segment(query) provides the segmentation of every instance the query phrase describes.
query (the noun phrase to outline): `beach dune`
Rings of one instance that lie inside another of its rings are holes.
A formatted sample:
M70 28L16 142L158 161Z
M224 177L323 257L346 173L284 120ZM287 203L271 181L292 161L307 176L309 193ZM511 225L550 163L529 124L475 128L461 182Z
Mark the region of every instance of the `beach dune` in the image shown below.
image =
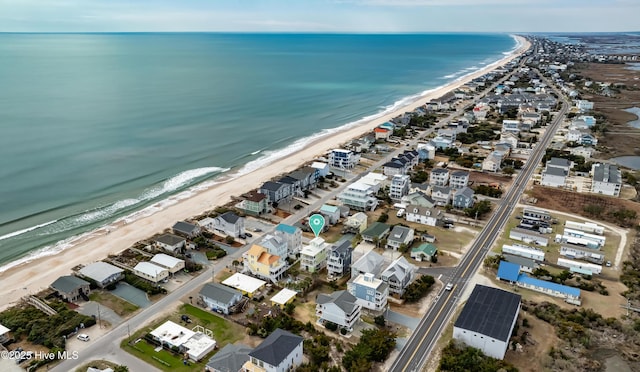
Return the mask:
M78 241L72 246L54 255L44 257L10 268L0 274L0 282L3 284L0 289L0 310L16 303L22 297L39 291L46 288L60 276L69 274L72 268L81 264L87 264L104 259L110 254L115 254L173 225L176 221L186 219L229 202L232 196L237 196L259 186L262 183L284 172L292 171L304 163L347 141L370 131L378 125L406 112L413 110L431 100L437 98L490 71L504 65L525 51L530 47L530 43L521 37L517 37L520 45L518 50L494 64L431 92L412 103L386 115L354 127L318 139L297 153L289 155L253 172L217 184L150 216L139 219L129 223L112 224L108 231L104 228L86 236Z

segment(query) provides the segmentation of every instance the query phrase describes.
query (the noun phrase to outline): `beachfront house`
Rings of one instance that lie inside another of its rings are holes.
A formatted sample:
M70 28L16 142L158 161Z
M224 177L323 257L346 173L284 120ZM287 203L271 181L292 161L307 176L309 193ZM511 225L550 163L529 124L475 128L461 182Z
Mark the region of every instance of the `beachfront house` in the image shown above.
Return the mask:
M331 246L327 262L327 276L331 278L338 278L343 276L349 272L352 259L352 250L351 243L349 240L345 240L340 243Z
M235 305L239 303L242 299L242 293L227 286L217 283L206 283L200 290L198 295L201 303L203 303L207 309L227 315L229 315L233 310Z
M474 205L474 197L475 193L473 189L466 186L462 188L457 190L456 191L453 196L452 202L452 206L459 209L470 208Z
M228 211L214 218L211 225L211 229L221 232L227 235L236 238L244 236L245 232L245 218L239 216L235 213L231 211Z
M168 279L170 274L168 269L162 267L150 262L140 262L133 268L132 272L137 276L144 279L149 281L152 283L157 284L164 280Z
M269 211L268 200L268 195L261 193L252 191L248 193L241 196L242 200L234 206L241 210L246 214L253 215L260 215Z
M243 255L243 262L245 269L255 276L275 283L283 277L288 267L285 260L279 256L270 253L265 247L255 244L247 251Z
M165 254L161 253L153 256L150 262L156 265L164 268L168 270L170 274L174 274L185 268L185 261L172 256Z
M287 255L291 257L296 257L302 247L302 231L300 228L286 224L279 223L275 228L274 235L282 239L286 242L288 251Z
M401 256L387 267L387 269L382 272L381 277L382 281L388 284L389 288L389 293L398 295L400 297L402 296L406 287L414 280L417 268L408 262L405 258Z
M268 196L269 203L278 203L283 200L291 197L292 193L291 185L289 184L271 181L267 181L260 187L259 192Z
M327 204L323 204L320 209L319 212L324 216L326 221L329 225L333 225L337 223L339 221L340 217L340 209L336 206Z
M300 253L300 269L311 273L318 272L326 267L328 254L330 248L330 244L325 242L321 237L316 237L310 241L309 245L304 245Z
M591 173L593 178L591 189L592 193L602 194L612 196L619 196L622 186L622 178L621 173L617 166L610 164L604 164L598 163L592 165Z
M317 295L316 300L316 314L320 323L325 324L328 322L336 324L341 328L345 328L350 331L353 330L353 326L360 320L361 310L362 306L357 303L357 298L347 291L341 290L328 295L322 293Z
M386 310L389 291L389 286L380 279L375 278L373 274L368 273L366 274L361 274L351 279L347 284L347 288L349 293L356 297L356 302L363 307L371 310L380 312Z
M295 370L303 361L303 338L287 331L278 328L273 332L249 353L249 360L243 366L242 372L286 372Z
M173 233L191 239L201 234L201 229L198 225L194 224L184 221L179 221L174 224L172 228Z
M397 250L403 245L407 246L407 247L411 245L414 239L414 229L399 225L393 227L387 239L386 248Z
M82 298L88 300L88 295L90 291L90 283L75 276L68 275L62 276L55 280L50 286L56 293L59 296L67 302L73 302Z
M298 181L299 188L304 191L315 188L317 181L319 177L319 171L316 169L309 166L304 166L288 174L288 177L292 178Z
M163 234L153 239L154 243L159 247L163 249L168 252L175 254L179 253L185 247L186 243L186 239L176 235L170 234Z
M94 281L98 287L103 288L116 283L124 278L124 270L118 267L102 261L98 261L84 267L79 270L79 274L84 277Z
M449 180L449 171L448 169L440 168L435 168L430 172L429 179L429 184L433 186L445 186L448 184Z
M329 164L322 162L315 161L310 166L318 171L317 175L319 176L317 177L325 177L329 174L330 170Z
M329 157L329 166L340 169L352 169L359 163L360 159L360 155L350 150L340 149L335 149L330 152Z
M454 324L453 338L464 343L469 346L480 349L485 355L502 360L505 354L520 311L521 296L501 289L480 285L476 285L457 319Z
M424 243L419 246L412 249L411 252L411 258L419 262L424 261L430 261L437 256L437 248L435 245L428 243Z

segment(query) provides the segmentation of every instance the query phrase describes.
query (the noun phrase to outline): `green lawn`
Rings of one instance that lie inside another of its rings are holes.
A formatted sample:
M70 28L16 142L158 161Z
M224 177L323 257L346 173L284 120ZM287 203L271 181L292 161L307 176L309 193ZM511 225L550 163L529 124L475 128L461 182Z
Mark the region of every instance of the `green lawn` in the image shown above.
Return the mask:
M127 344L127 340L122 342L121 346L124 350L155 367L165 371L187 372L204 370L208 358L204 358L201 362L197 363L189 362L189 365L184 365L182 358L175 355L163 349L157 352L154 350L155 346L150 344L143 340L131 345ZM144 332L139 332L138 338L142 336ZM131 339L137 339L135 336Z
M219 348L224 346L229 343L233 343L243 338L246 332L241 326L225 319L217 315L189 304L186 304L181 307L181 314L186 314L190 316L193 322L194 323L189 324L189 328L192 328L196 325L200 325L212 331ZM177 317L178 323L180 314L178 314Z
M97 302L113 310L117 314L122 317L126 317L140 308L138 306L108 292L102 290L98 290L93 292L89 295L89 300Z
M186 304L180 307L180 311L170 316L152 324L132 334L131 340L143 338L145 334L149 332L169 319L177 324L181 324L180 318L183 313L191 317L192 323L186 325L190 330L197 325L205 327L213 332L213 337L217 343L217 349L220 349L229 343L233 343L244 338L245 330L239 325L207 311L198 308L189 304ZM211 355L208 355L198 363L189 362L189 366L184 365L181 357L175 355L165 350L155 352L155 346L148 343L143 339L134 344L128 344L128 338L121 342L121 348L133 355L158 368L165 371L202 371Z

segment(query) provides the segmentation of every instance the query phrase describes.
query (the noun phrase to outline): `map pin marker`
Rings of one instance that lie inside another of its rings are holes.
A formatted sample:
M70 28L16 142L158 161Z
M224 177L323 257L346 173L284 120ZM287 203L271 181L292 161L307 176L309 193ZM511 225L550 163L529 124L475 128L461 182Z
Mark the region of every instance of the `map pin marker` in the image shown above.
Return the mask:
M318 237L318 236L322 230L325 224L325 219L322 215L318 214L315 214L309 217L309 224L316 237Z

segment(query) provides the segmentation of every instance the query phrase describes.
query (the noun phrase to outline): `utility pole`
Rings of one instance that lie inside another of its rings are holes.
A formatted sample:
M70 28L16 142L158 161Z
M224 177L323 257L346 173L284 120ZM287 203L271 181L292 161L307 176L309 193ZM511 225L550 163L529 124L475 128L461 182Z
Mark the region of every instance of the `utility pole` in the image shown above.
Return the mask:
M129 343L131 339L129 324L127 321L127 326L128 338Z
M98 322L99 328L102 328L101 325L100 308L98 303L97 305L97 312Z

